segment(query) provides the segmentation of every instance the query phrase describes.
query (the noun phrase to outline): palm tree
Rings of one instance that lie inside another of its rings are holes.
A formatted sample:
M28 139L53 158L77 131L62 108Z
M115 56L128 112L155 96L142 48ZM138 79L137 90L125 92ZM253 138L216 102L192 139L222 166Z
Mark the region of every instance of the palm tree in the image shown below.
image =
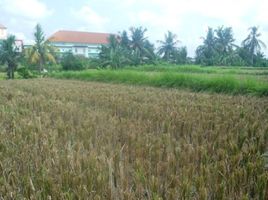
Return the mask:
M222 25L221 27L217 27L219 28L215 30L216 35L215 40L215 48L218 54L217 64L222 65L226 65L226 59L227 61L229 57L233 55L233 53L234 47L238 47L234 44L235 39L233 37L233 32L231 27L226 27L225 29Z
M260 51L262 47L265 48L266 48L266 46L262 40L258 39L261 35L262 34L258 33L258 27L254 26L249 28L250 32L250 33L244 41L243 39L242 46L249 52L251 59L251 65L255 64L254 63L254 55Z
M39 72L42 72L44 66L47 62L56 63L56 61L54 55L55 50L54 47L51 46L48 40L45 40L45 36L43 31L40 25L38 23L36 27L35 26L35 31L34 35L35 39L35 45L30 48L26 50L26 56L32 64L37 64L38 66Z
M99 55L100 61L100 65L104 67L110 66L111 68L115 69L120 68L127 63L128 63L127 53L127 49L126 49L120 44L119 40L115 35L111 35L109 38L109 43L106 47L104 44L101 48L101 51Z
M172 56L173 56L177 49L176 45L179 43L179 40L177 40L177 36L171 32L169 30L167 34L165 34L165 40L163 41L158 41L161 45L158 50L158 53L160 56L163 55L163 59L167 61L171 61Z
M144 36L146 31L148 30L145 28L140 27L136 28L132 27L130 28L131 36L130 45L133 50L139 50L141 53L144 49L144 44L147 39L148 38Z
M146 28L140 27L137 28L131 27L130 30L131 35L129 43L130 43L130 49L132 50L132 54L135 58L135 60L139 59L140 60L139 64L146 63L152 63L155 58L154 51L154 47L148 40L146 36L145 38L145 33L147 30Z
M234 43L235 39L233 38L233 34L232 27L227 27L225 28L222 26L215 30L216 35L215 42L216 40L216 45L221 54L226 54L232 51L234 46L235 47L237 46Z
M130 40L129 40L127 32L125 30L121 33L120 34L120 45L126 49L129 49L130 47Z
M202 41L203 39L203 44L197 47L196 54L196 61L198 64L211 65L215 65L218 54L217 56L216 46L216 42L213 29L209 27L208 30L206 37L201 37Z
M17 66L18 61L19 57L19 53L17 47L16 49L15 40L15 36L11 35L7 37L7 39L3 41L0 47L0 62L3 64L7 64L8 68L7 73L8 79L14 79L14 72Z

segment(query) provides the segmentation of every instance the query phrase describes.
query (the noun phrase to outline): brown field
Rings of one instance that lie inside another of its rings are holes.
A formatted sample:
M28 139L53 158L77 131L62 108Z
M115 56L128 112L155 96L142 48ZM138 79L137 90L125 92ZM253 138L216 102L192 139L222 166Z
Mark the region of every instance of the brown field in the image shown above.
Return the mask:
M200 93L192 93L180 90L139 87L75 81L68 81L48 79L30 80L0 81L0 199L148 199L264 199L267 185L268 174L264 169L264 162L261 156L267 149L268 143L268 98L261 98L245 96L234 96Z

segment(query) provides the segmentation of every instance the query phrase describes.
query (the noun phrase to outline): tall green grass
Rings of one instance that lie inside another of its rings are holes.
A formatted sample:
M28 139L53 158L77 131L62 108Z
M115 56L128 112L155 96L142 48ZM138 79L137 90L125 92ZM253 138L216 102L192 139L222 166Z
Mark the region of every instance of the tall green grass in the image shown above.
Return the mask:
M195 73L216 74L233 74L258 75L268 75L268 68L264 68L246 67L214 67L216 66L210 67L204 67L196 65L180 65L182 66L174 65L149 65L145 65L143 66L139 66L134 68L132 67L127 67L127 70L141 71L150 72L176 72L191 73Z
M268 96L268 83L252 78L240 76L230 75L222 75L196 74L182 73L160 72L142 72L130 70L89 70L91 71L71 72L66 72L52 73L50 76L54 78L67 79L73 79L104 82L120 83L136 85L144 85L157 87L176 88L184 88L196 92L204 91L220 93L237 94L247 94L259 96Z

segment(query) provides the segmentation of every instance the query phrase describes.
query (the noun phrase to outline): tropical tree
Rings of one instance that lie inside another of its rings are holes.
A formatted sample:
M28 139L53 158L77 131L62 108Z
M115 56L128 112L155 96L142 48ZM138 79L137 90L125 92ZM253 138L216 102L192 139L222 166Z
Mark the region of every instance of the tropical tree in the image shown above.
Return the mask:
M253 67L254 63L254 55L255 55L259 52L260 52L262 47L265 48L266 48L266 46L263 41L262 42L259 38L261 35L261 33L258 33L258 27L254 26L249 28L250 32L250 33L244 41L243 39L242 46L243 48L247 50L250 56L250 63Z
M183 47L177 48L174 53L175 61L176 64L186 64L188 62L187 57L187 49L184 45Z
M7 64L8 67L7 72L8 79L14 79L14 73L18 63L19 55L18 49L16 48L15 41L15 37L14 35L10 35L6 40L4 40L0 46L0 62L3 64Z
M232 52L234 47L236 47L236 45L234 43L235 40L233 36L233 32L232 27L227 27L225 28L222 26L215 30L216 35L215 39L216 45L217 50L222 54L226 55L227 54L230 52Z
M101 66L104 67L110 66L111 67L114 69L120 68L124 66L124 65L128 63L127 53L126 49L121 46L119 40L115 35L111 35L109 38L109 44L105 46L106 45L102 45L101 50L99 55L100 63Z
M35 43L31 48L27 49L26 50L26 56L31 64L37 64L39 72L43 72L42 71L44 67L48 62L52 63L56 63L55 55L55 51L54 47L50 45L49 41L45 39L45 35L40 25L41 24L37 24L35 28L34 39L35 37Z
M85 65L84 60L87 59L81 56L72 55L74 54L71 52L66 52L62 57L60 63L64 71L65 70L81 70L85 69Z
M196 61L198 64L209 65L215 65L218 54L217 56L216 45L216 40L215 38L213 29L209 27L208 30L207 34L205 38L204 37L200 38L203 40L203 44L199 46L198 47L196 51Z
M234 49L238 46L234 44L235 38L234 40L232 28L230 27L226 27L220 26L222 27L218 27L215 31L216 34L215 39L215 48L217 52L217 56L215 59L217 65L231 65L231 62L232 64L234 60L232 59L237 58L238 58L236 52L234 52Z
M145 37L145 33L147 30L147 29L142 27L134 28L136 27L131 27L130 29L131 37L130 44L131 48L135 50L139 50L140 52L144 51L144 46L145 42L147 39L147 37Z
M165 61L170 62L174 61L174 56L177 50L177 45L179 42L179 40L177 40L177 36L171 32L169 30L167 34L165 34L165 38L164 41L158 41L161 45L158 50L158 53Z
M147 30L147 29L142 27L134 28L136 27L131 27L130 30L131 35L130 38L130 48L132 52L131 55L135 55L134 56L136 60L139 59L140 63L138 64L154 62L153 61L155 57L154 52L154 47L148 40L146 36L145 38L145 33Z
M120 45L125 48L128 49L130 48L130 42L127 31L124 30L120 35Z

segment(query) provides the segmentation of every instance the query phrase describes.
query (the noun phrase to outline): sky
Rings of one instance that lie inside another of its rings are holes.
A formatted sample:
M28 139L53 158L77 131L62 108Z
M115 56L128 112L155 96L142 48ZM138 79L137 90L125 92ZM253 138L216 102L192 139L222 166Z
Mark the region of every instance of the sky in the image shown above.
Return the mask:
M268 45L268 0L160 0L60 0L0 0L0 24L4 25L8 28L9 34L15 34L18 39L23 39L27 44L33 40L33 35L35 24L40 23L46 35L49 36L59 30L71 30L95 32L117 33L123 30L127 30L131 27L135 27L142 26L148 29L146 35L151 42L158 46L157 40L163 40L166 32L170 31L176 34L179 41L179 46L187 46L189 56L194 56L195 48L202 43L201 37L206 35L208 27L216 28L220 26L228 27L232 25L236 44L240 45L242 40L246 38L249 32L248 28L252 26L258 26L261 33L261 40ZM268 56L268 49L263 51Z

